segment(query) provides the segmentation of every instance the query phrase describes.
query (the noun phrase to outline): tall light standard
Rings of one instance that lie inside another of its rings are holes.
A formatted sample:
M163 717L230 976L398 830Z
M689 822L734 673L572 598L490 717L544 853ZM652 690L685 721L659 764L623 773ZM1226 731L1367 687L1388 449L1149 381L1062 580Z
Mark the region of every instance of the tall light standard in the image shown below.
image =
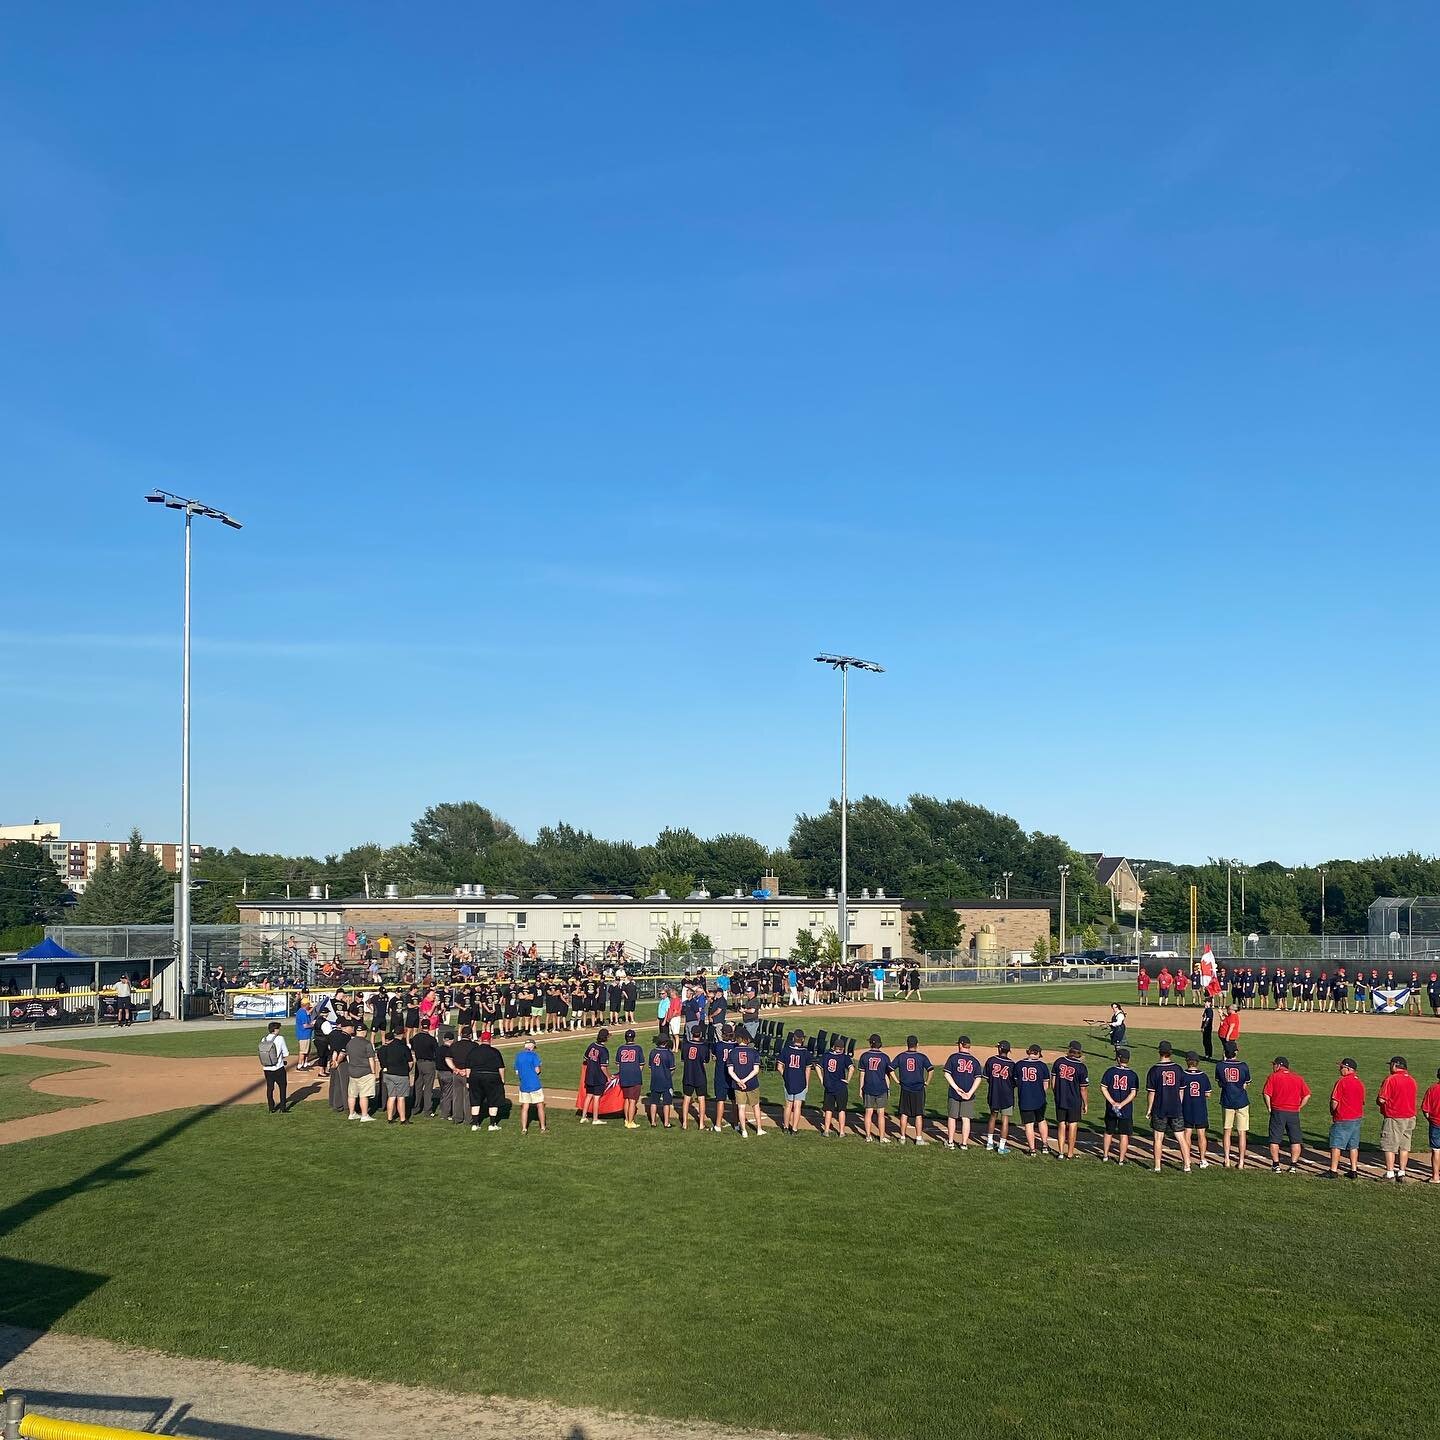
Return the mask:
M1133 868L1136 880L1136 899L1134 919L1134 934L1135 952L1138 959L1140 951L1140 925L1143 891L1140 881L1143 871L1146 867L1143 862L1137 862Z
M1070 869L1069 864L1061 864L1058 868L1060 880L1059 929L1058 935L1060 955L1065 954L1065 900L1067 879Z
M183 1019L185 990L190 983L191 949L190 744L190 669L191 563L191 520L196 516L217 520L227 527L239 530L242 524L226 513L195 500L157 489L145 496L146 501L184 512L184 540L182 652L182 740L180 876L177 957L178 980L176 992L176 1016Z
M840 672L842 679L840 801L841 833L840 882L838 897L837 932L840 944L842 961L848 959L848 807L847 780L848 748L848 670L853 668L874 673L884 673L883 667L876 663L851 656L823 653L814 657L817 663L827 664Z
M1008 902L1010 898L1009 883L1014 872L1008 871L1002 872L1002 878L1004 882L1004 899Z
M1232 917L1232 893L1233 863L1227 860L1227 885L1226 932L1227 938L1233 932Z
M1325 957L1326 890L1326 868L1321 867L1319 871L1320 887L1320 958L1323 963Z

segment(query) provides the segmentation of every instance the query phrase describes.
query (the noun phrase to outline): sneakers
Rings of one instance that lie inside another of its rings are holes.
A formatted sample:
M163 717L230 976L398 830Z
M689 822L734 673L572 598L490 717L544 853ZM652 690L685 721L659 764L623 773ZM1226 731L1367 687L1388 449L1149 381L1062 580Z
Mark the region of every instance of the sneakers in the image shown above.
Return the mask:
M1002 1155L1007 1155L1009 1150L1007 1145L1002 1144L995 1147L995 1153Z
M487 1126L488 1130L493 1132L501 1129L500 1124L492 1122Z
M1198 1168L1203 1169L1201 1170L1210 1168L1210 1163L1207 1159L1203 1159L1198 1162Z
M1300 1167L1293 1163L1288 1166L1288 1173L1293 1175L1300 1173Z
M358 1117L362 1123L373 1123L373 1117L368 1114L363 1114Z
M628 1120L624 1122L624 1128L629 1129L637 1129L641 1128L638 1122Z
M1395 1173L1393 1170L1387 1169L1384 1174L1384 1179L1388 1181L1395 1179Z
M887 1144L891 1143L890 1137L886 1136L880 1136L879 1143L883 1144Z
M754 1132L757 1138L763 1138L768 1132L757 1127Z
M1272 1166L1272 1174L1278 1175L1282 1173L1282 1168L1280 1164L1274 1163Z
M916 1146L925 1146L928 1142L922 1137L917 1137L914 1142Z
M358 1120L361 1118L358 1112L350 1112L347 1117L347 1119L353 1121Z
M714 1133L720 1134L723 1133L723 1127L719 1124L714 1124L713 1129Z
M602 1119L597 1118L592 1120L592 1125L597 1126L609 1124L608 1122Z
M953 1151L957 1148L955 1143L947 1140L943 1143L947 1150Z
M477 1133L481 1130L481 1126L477 1123L478 1124L472 1124L470 1127L472 1133Z
M985 1139L985 1149L988 1151L995 1148L993 1136L987 1135Z

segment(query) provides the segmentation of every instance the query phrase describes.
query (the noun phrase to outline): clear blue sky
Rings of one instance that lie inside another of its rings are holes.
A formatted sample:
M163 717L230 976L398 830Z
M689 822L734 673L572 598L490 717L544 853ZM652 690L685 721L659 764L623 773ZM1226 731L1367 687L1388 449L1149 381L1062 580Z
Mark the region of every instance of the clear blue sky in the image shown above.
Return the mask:
M8 4L0 63L0 465L6 585L0 628L0 819L60 818L70 833L177 833L179 521L139 498L157 484L233 509L247 529L196 533L195 837L287 852L399 839L428 802L476 797L529 831L556 818L641 841L668 823L784 841L794 812L822 807L835 788L838 682L809 658L824 647L875 657L889 670L853 683L852 790L967 797L1089 848L1148 855L1304 859L1433 845L1440 787L1434 762L1440 232L1435 11L1401 6L724 4L120 6Z

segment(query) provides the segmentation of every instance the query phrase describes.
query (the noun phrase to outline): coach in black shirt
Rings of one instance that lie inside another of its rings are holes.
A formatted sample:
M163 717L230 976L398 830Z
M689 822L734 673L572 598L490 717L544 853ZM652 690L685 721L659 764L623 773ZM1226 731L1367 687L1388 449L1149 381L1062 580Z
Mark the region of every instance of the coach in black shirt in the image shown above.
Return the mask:
M499 1130L499 1110L504 1097L504 1061L501 1052L486 1040L475 1046L470 1059L470 1094L472 1130L479 1130L480 1110L483 1106L488 1112L490 1130Z
M437 1063L439 1059L439 1047L433 1034L427 1030L420 1030L411 1038L410 1049L415 1061L415 1110L417 1114L430 1115L434 1113L434 1092Z

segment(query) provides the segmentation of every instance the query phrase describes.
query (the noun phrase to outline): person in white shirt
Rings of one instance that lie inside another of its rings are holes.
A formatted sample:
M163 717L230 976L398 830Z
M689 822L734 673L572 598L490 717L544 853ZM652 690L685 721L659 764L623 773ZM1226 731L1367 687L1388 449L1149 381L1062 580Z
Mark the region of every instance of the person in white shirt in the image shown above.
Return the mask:
M113 985L113 992L116 998L116 1019L118 1027L125 1027L132 1023L133 1018L132 995L130 983L127 976L122 975Z
M270 1113L285 1113L287 1108L287 1066L289 1054L279 1021L271 1021L266 1035L259 1044L259 1056L266 1087L266 1101Z

